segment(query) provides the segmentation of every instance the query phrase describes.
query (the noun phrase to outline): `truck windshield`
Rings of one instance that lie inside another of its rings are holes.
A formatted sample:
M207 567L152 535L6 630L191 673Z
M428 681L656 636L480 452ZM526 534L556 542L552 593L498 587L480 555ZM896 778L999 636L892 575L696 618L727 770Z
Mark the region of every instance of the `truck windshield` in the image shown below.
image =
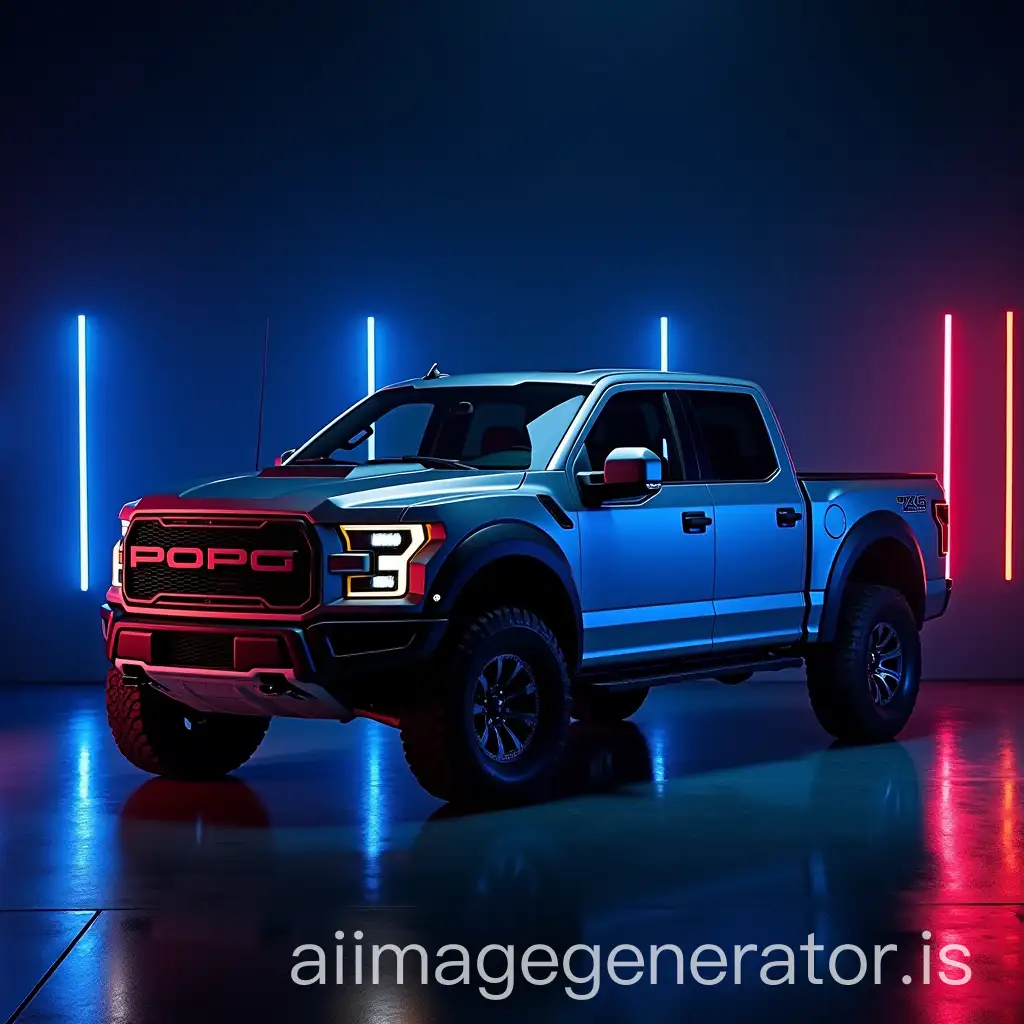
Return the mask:
M381 390L356 405L315 435L289 459L289 463L314 462L354 463L421 460L430 468L499 469L542 469L546 465L592 386L553 382L531 382L506 386L470 386L398 387ZM374 458L367 459L367 441L371 435L374 442Z

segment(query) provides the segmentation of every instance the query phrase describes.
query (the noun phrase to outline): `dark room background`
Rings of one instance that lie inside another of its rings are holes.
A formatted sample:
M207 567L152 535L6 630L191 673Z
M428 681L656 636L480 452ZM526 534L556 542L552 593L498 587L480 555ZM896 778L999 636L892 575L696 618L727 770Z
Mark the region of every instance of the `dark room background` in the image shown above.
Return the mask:
M123 501L253 467L264 321L271 320L263 461L306 437L365 390L364 318L377 317L378 383L423 373L435 359L445 371L659 365L658 317L670 317L672 368L756 378L769 390L801 469L941 470L943 314L954 315L953 608L925 631L927 677L1010 677L1023 650L1024 561L1014 582L1003 581L1004 311L1022 307L1022 123L1010 75L1023 49L998 5L610 2L347 2L343 4L167 7L104 18L91 11L24 13L3 32L3 261L0 279L0 440L4 680L102 679L99 611ZM78 589L77 390L76 315L89 317L91 591Z

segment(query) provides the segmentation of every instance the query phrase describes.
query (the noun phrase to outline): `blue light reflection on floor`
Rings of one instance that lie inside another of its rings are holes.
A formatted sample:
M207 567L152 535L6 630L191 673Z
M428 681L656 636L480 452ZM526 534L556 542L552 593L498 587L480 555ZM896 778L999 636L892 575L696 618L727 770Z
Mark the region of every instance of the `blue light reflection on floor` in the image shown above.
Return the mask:
M360 752L364 776L361 799L361 825L364 862L364 896L368 902L374 902L379 897L380 883L380 869L379 860L386 843L388 814L387 793L384 781L384 727L372 722L361 723L364 727Z
M652 774L652 778L658 793L663 792L666 779L666 730L662 727L655 727L650 732L650 739Z
M106 740L108 733L101 723L98 710L90 707L79 707L72 712L68 720L71 748L74 752L72 764L73 784L68 790L69 812L66 819L69 829L68 841L62 842L70 869L76 877L91 878L95 872L94 851L101 846L99 834L100 804L97 795L93 769L99 760L97 745Z

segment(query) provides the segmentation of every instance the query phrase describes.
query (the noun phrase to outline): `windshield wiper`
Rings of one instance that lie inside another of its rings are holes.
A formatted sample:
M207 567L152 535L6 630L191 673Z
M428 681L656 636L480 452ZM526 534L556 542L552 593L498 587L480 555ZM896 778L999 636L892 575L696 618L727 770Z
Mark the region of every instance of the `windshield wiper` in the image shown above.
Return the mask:
M477 470L478 467L453 459L430 456L420 456L405 455L371 460L366 464L382 463L417 463L429 468L445 468L469 470Z

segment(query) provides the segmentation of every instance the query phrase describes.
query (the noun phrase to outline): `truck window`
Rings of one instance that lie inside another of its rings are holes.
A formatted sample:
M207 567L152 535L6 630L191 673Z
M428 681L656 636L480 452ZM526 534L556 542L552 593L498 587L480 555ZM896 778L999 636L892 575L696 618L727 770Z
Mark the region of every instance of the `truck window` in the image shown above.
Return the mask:
M295 457L298 461L324 459L361 462L366 458L367 443L354 446L349 442L373 427L376 461L420 455L456 460L483 469L543 469L593 386L550 382L526 382L512 385L479 386L391 387L378 391L327 426L298 450Z
M719 481L763 481L771 477L778 468L777 458L761 412L753 395L741 392L723 392L707 390L686 391L709 458L712 478Z
M601 470L609 453L617 447L635 447L646 448L662 457L663 480L670 482L684 479L669 413L667 395L661 391L628 390L614 395L608 400L589 432L584 447L591 470Z

